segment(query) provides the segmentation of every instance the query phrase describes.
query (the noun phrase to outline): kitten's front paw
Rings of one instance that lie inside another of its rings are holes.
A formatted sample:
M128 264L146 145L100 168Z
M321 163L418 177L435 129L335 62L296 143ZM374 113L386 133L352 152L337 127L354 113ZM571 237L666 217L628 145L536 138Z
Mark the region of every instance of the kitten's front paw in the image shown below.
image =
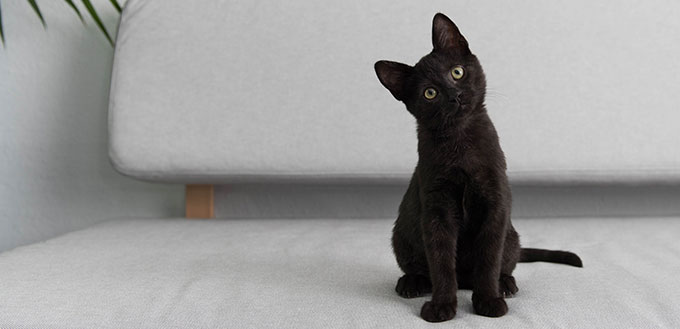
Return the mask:
M489 317L499 317L504 315L507 313L508 309L507 305L503 297L481 297L478 295L473 293L472 299L473 305L474 310L476 314Z
M429 278L425 276L421 275L411 274L405 274L398 280L397 285L395 289L398 294L402 297L407 298L412 298L421 296L432 292L432 287Z
M423 306L421 310L421 317L425 320L429 322L441 322L449 320L453 318L456 314L456 303L434 303L431 301L427 301Z

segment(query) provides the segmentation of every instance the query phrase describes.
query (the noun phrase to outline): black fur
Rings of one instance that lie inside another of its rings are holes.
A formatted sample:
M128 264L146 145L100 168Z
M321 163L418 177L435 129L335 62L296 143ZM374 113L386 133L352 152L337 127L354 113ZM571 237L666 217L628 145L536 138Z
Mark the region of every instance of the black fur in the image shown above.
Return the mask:
M548 261L581 266L581 260L574 253L533 249L521 249L518 235L511 223L511 193L506 174L506 164L496 131L487 114L484 103L486 83L481 65L454 23L443 14L436 14L433 21L433 51L424 57L414 66L382 60L374 65L380 82L398 99L417 120L419 161L399 209L399 216L395 223L392 242L398 264L405 274L398 281L396 289L401 296L409 298L431 293L433 298L422 306L421 315L426 321L435 322L449 320L455 316L457 303L456 289L473 289L473 306L476 314L498 318L508 311L503 297L510 297L518 291L512 273L518 261ZM464 75L455 80L452 69L461 65ZM428 88L436 89L436 97L429 99L424 96Z

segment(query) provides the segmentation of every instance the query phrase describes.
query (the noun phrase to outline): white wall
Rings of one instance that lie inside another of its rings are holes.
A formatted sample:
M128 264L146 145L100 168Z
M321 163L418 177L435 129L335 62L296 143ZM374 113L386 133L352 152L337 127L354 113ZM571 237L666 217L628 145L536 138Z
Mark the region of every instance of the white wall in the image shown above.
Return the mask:
M38 19L26 1L1 1L6 41L6 49L0 49L0 251L40 240L111 218L134 215L143 216L179 216L183 211L182 186L144 183L119 175L112 169L107 156L107 112L110 71L113 50L81 6L87 25L83 26L73 11L62 1L38 1L47 22L47 30L43 29ZM107 0L92 1L111 31L117 26L118 15Z
M218 186L215 191L215 207L216 217L225 218L396 218L399 204L406 189L406 185L314 185L296 184L276 185L248 184L233 186ZM680 216L680 186L673 184L611 184L569 185L561 184L550 186L532 186L526 185L512 186L513 202L512 217L517 218L646 217Z

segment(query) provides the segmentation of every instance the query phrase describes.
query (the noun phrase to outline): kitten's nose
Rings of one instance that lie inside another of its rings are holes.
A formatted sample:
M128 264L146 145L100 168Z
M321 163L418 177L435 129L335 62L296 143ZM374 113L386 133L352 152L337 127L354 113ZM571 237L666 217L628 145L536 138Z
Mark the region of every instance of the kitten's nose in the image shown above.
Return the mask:
M462 93L463 92L451 89L450 89L448 94L450 95L449 98L449 102L461 103L460 102Z

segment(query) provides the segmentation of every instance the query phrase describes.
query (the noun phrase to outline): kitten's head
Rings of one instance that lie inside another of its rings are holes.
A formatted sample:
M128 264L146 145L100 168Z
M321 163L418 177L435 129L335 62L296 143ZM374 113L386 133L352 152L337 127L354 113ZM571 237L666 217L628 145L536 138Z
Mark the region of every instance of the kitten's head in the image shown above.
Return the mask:
M380 81L392 94L398 100L404 102L409 112L415 116L419 124L429 127L437 127L452 124L479 109L484 101L486 84L484 74L481 66L475 55L471 53L466 40L452 21L445 15L439 13L434 16L432 31L432 39L434 50L420 60L414 67L400 63L388 61L379 61L375 63L375 69Z

